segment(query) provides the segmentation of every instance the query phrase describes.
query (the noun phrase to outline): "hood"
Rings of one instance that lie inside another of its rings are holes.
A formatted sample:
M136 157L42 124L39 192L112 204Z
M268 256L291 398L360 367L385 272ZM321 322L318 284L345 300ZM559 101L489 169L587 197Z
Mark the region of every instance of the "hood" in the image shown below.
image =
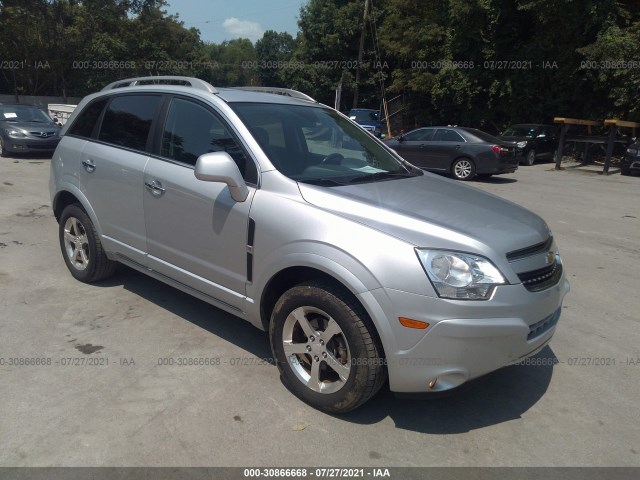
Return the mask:
M299 187L303 197L308 203L358 222L401 239L418 247L457 249L486 254L487 248L499 255L541 243L548 239L550 232L545 222L537 215L513 203L458 182L427 173L418 177L334 187L323 187L300 183Z
M377 128L381 126L380 122L370 121L359 121L355 122L362 126L376 127Z
M528 141L534 140L532 139L534 138L523 136L497 136L498 139L509 142Z
M13 128L23 130L29 132L45 132L50 133L52 132L59 133L61 128L57 126L53 123L37 122L0 122L0 127L5 129L9 129Z

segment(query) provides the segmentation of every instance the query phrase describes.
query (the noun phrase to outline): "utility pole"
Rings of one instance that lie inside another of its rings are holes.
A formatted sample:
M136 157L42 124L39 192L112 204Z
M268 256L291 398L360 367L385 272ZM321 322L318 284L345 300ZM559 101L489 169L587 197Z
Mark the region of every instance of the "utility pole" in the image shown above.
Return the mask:
M358 57L356 68L356 74L354 94L353 100L353 104L352 108L357 108L358 104L359 91L360 73L360 69L363 57L364 44L365 40L367 23L369 12L370 0L365 0L365 3L363 19L363 23L360 41Z

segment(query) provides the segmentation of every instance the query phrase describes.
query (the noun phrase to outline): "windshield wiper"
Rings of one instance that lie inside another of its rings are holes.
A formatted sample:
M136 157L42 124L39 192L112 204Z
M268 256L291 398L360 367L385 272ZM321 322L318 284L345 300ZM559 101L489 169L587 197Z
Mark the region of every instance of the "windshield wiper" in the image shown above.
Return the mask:
M416 174L408 172L403 173L399 173L384 171L380 172L353 177L349 181L349 183L358 183L370 181L375 181L387 179L405 178L409 178L417 176Z
M309 179L296 179L296 181L309 184L323 186L343 186L348 183L341 182L333 178L311 178Z

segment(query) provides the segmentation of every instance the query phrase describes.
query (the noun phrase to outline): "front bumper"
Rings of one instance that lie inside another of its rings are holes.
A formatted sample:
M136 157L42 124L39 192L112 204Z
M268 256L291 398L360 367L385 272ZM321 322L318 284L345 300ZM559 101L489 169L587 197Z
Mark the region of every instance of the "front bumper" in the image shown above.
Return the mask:
M622 160L621 165L624 168L626 168L633 171L640 171L640 156L632 156L627 154Z
M414 393L444 391L508 365L515 363L540 351L550 340L554 333L561 311L562 302L570 287L564 275L555 286L540 292L529 292L520 284L497 287L490 301L459 301L428 297L389 289L380 289L370 292L385 313L386 321L390 323L394 339L383 338L391 391L397 392ZM417 330L401 327L398 317L406 317L431 324L426 330Z
M60 137L56 137L43 139L28 137L19 138L5 137L3 141L4 149L7 153L22 153L45 152L53 152L56 148L60 140Z

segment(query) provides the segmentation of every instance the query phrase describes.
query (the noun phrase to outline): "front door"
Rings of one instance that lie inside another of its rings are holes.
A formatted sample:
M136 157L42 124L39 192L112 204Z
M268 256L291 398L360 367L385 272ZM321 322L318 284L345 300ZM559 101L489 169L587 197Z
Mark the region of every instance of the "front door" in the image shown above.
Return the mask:
M406 160L416 166L423 168L432 168L433 164L430 152L430 147L434 129L428 128L421 128L413 131L404 136L403 141L395 147L400 155Z
M194 177L194 164L201 154L225 150L234 158L245 175L255 175L255 166L225 125L224 120L209 107L189 99L174 97L171 102L163 131L159 158L150 157L144 175L144 205L149 267L236 310L243 310L247 277L247 236L250 206L256 189L251 187L249 197L243 202L237 202L231 198L229 190L226 184L200 181Z

